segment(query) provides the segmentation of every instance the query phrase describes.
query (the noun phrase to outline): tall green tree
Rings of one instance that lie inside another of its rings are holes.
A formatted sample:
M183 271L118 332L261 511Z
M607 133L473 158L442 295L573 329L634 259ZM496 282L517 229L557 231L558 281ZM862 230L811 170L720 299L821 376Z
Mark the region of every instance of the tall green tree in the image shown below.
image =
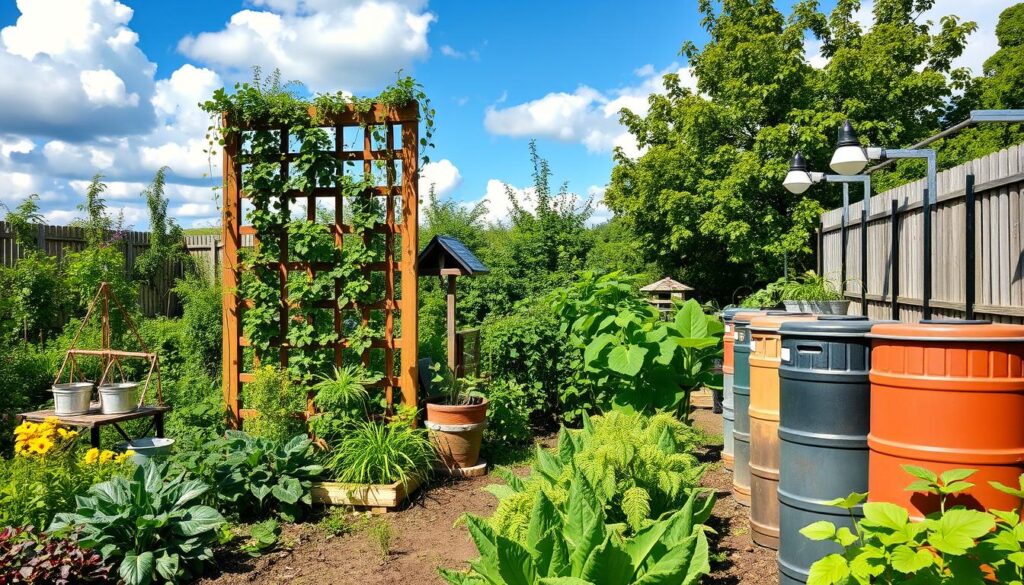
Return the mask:
M624 109L620 117L645 153L635 160L618 151L605 201L635 232L646 258L723 301L730 301L740 286L781 276L784 258L795 268L810 262L810 235L821 211L838 203L839 190L822 186L795 197L781 186L792 152L802 150L814 169L825 170L834 146L836 129L845 117L852 119L865 142L903 146L934 132L951 108L951 95L968 81L967 72L951 67L975 25L946 16L937 23L918 22L918 15L932 6L934 0L877 0L873 5L873 27L864 32L853 17L860 4L855 0L841 0L830 14L821 13L815 0L799 1L787 17L769 0L701 0L699 6L710 40L701 48L687 41L680 51L689 61L697 87L687 88L676 74L665 76L666 94L651 95L645 117ZM808 35L820 40L825 67L814 68L805 52Z

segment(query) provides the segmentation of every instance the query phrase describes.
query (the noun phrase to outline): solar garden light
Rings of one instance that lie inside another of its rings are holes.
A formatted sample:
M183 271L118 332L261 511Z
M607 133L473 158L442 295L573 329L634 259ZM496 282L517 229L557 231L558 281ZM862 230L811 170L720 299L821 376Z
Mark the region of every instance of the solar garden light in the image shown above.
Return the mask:
M931 253L931 197L937 196L937 182L936 153L934 149L923 148L911 149L889 149L882 147L862 147L849 120L845 120L838 132L837 146L830 163L832 169L842 175L855 175L865 168L869 160L881 160L915 158L924 158L927 162L926 188L922 194L923 244L923 270L922 311L924 319L930 319L932 313L930 305L932 272Z
M867 316L867 300L866 296L867 284L867 220L871 190L870 175L858 175L850 176L809 171L807 163L801 152L797 151L791 160L790 168L783 182L783 186L792 193L799 194L806 192L813 184L823 182L843 184L843 201L841 231L842 246L841 244L842 262L841 286L845 297L846 265L846 227L849 220L849 183L862 183L864 196L861 217L861 302L863 314Z

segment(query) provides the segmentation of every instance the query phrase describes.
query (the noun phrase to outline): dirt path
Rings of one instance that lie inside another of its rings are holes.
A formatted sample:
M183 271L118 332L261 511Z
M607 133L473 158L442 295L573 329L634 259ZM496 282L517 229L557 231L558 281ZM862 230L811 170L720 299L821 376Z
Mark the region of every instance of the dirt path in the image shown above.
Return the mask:
M712 574L704 579L703 583L711 585L777 585L778 581L775 551L756 546L751 539L748 509L738 504L730 494L732 478L732 473L724 468L719 458L719 449L710 449L705 458L712 463L701 484L717 489L718 497L709 525L719 534L710 538L712 545ZM703 409L694 412L693 425L712 435L722 436L722 417Z
M362 527L348 536L329 537L314 523L285 526L281 539L288 549L255 558L236 553L218 555L216 573L200 581L205 584L231 585L255 583L283 583L329 585L377 585L442 584L436 566L461 568L478 554L465 529L455 523L465 511L485 516L494 510L497 500L481 488L498 480L490 476L441 485L419 493L416 500L403 510L361 522ZM775 585L777 580L774 552L754 546L751 540L746 508L740 506L728 495L720 495L710 524L721 536L712 537L712 574L702 582L715 585ZM704 458L715 462L705 476L703 484L728 493L732 475L718 463L718 449L712 448ZM392 534L391 553L385 562L366 522L384 522L390 525ZM694 424L712 435L721 435L721 416L699 409L694 416Z

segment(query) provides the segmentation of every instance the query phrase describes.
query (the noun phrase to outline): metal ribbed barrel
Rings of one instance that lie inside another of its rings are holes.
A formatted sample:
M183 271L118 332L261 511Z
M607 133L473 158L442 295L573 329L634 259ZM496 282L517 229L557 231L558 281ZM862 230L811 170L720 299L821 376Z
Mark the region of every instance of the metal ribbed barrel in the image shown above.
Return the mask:
M868 456L867 437L869 429L870 397L869 381L870 343L866 336L874 323L860 316L820 317L818 321L785 323L780 327L782 354L779 368L780 390L780 480L778 491L780 510L780 541L778 559L781 585L806 584L811 564L829 554L842 552L838 546L826 541L811 541L798 532L805 526L822 520L853 529L849 512L824 503L868 488ZM853 513L860 515L860 505Z
M904 490L914 480L900 466L910 463L939 473L960 467L978 470L968 480L976 486L965 493L947 500L947 507L960 504L973 508L1019 509L1019 499L990 487L990 480L1017 487L1024 464L1024 326L973 321L923 321L918 324L878 324L871 329L871 431L869 435L869 500L893 502L909 509L912 517L919 518L939 508L938 498Z
M721 312L725 329L723 341L723 445L721 457L727 470L733 470L734 457L733 448L733 432L735 416L734 409L733 384L734 374L734 359L733 350L736 333L733 319L736 314L745 310L740 308L729 308Z
M733 382L734 415L733 438L734 464L733 471L733 495L737 502L745 506L750 506L750 470L749 466L750 444L750 429L748 412L750 400L750 370L749 366L750 344L750 331L749 326L752 319L765 313L764 311L737 312L733 318L734 331L733 360L734 371Z
M777 549L779 536L779 505L777 491L779 476L779 383L778 372L781 356L781 339L778 328L784 323L794 321L814 321L815 316L794 314L782 315L769 315L752 318L750 325L751 336L749 360L750 378L750 401L749 405L751 500L750 522L753 542L767 548Z

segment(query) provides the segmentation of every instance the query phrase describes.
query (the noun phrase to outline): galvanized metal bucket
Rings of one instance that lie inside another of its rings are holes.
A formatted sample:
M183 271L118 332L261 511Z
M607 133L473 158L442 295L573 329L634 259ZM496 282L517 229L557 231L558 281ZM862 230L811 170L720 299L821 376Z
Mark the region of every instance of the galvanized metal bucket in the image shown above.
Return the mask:
M138 399L139 383L135 382L121 382L123 383L104 384L99 386L98 390L102 414L123 414L132 412L138 408Z
M93 386L93 382L72 382L70 383L60 383L52 385L52 391L54 398L54 413L58 416L80 415L85 414L89 411Z
M129 450L133 451L132 461L137 465L141 465L152 459L158 459L170 454L173 448L174 439L166 438L160 438L146 437L144 438L134 439L130 442L120 442L115 445L115 450L122 452Z

